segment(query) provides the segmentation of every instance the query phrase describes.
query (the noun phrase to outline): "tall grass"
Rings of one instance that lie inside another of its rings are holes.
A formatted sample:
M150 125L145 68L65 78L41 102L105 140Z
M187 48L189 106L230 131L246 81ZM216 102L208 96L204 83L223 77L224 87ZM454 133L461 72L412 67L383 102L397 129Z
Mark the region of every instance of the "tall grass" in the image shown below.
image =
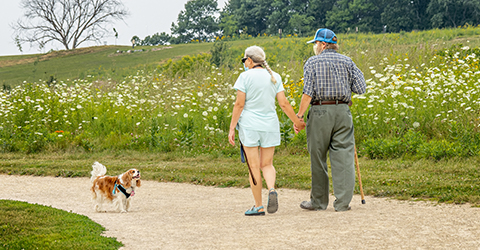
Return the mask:
M292 37L288 39L266 38L230 42L212 49L211 53L188 56L176 61L168 61L163 65L143 69L126 75L120 83L104 75L86 75L85 79L29 82L2 92L0 98L0 148L5 152L84 151L120 150L127 149L160 152L182 152L195 155L206 154L229 156L237 153L237 149L230 147L226 139L235 93L232 87L242 70L240 60L246 47L255 44L265 47L268 60L273 69L282 75L288 98L296 110L300 100L303 86L302 77L304 61L313 54L311 46L306 44L307 38ZM355 96L353 109L356 139L361 154L374 158L387 158L407 155L437 159L446 157L479 155L479 99L478 48L455 44L461 36L480 34L480 28L468 27L464 29L445 30L392 34L347 34L341 40L342 52L352 57L367 78L367 93L362 96ZM294 135L287 117L278 108L281 124L283 147L292 152L301 151L305 146L305 132ZM472 45L480 43L478 38L467 38L466 42ZM220 68L214 63L221 61Z

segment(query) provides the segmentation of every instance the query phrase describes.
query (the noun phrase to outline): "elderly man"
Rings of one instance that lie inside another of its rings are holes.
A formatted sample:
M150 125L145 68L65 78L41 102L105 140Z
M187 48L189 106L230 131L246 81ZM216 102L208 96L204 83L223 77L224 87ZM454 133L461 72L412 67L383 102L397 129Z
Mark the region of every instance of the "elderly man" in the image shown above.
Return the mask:
M324 28L317 31L314 40L308 42L314 44L315 55L308 59L304 67L304 82L303 95L297 116L302 119L309 105L311 106L307 116L307 124L306 128L308 149L311 160L312 184L310 201L304 201L300 204L301 208L309 210L325 210L329 202L329 184L327 158L327 153L329 153L332 175L333 188L336 199L333 204L335 211L346 211L351 209L350 205L353 195L355 182L354 151L355 142L353 122L349 107L352 93L361 94L365 93L366 85L363 74L349 57L338 53L337 37L333 31Z

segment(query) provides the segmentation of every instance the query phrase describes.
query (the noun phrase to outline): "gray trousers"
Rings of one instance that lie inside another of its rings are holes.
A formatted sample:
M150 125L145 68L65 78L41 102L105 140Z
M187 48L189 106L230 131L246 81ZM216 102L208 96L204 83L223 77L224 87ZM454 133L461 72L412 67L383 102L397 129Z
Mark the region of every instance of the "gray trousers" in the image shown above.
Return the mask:
M308 151L310 152L312 179L311 200L312 206L316 209L326 209L329 202L329 183L327 159L327 151L329 154L334 194L336 198L333 204L336 211L343 211L347 210L353 197L355 181L354 150L354 130L352 116L348 105L344 104L332 105L312 105L308 113L306 127Z

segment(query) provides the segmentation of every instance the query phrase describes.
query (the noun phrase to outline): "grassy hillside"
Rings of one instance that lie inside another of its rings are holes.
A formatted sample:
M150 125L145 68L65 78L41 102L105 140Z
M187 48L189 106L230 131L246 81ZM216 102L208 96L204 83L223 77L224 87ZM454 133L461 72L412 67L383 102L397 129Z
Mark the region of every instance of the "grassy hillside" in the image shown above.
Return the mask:
M164 46L138 46L133 49L128 46L99 46L84 48L68 51L63 50L51 52L44 54L9 56L4 56L0 57L0 84L3 85L15 86L24 82L48 81L52 79L62 80L73 79L84 79L88 75L94 75L98 77L111 78L118 81L135 72L139 69L152 69L170 59L176 60L186 55L193 55L201 53L209 53L213 43L192 43L190 44L184 44ZM234 47L240 47L248 45L252 42L257 43L263 43L270 38L260 38L253 40L238 40L231 43Z
M214 43L193 43L167 46L139 46L134 50L144 50L140 52L126 53L132 48L127 46L101 46L82 48L72 51L56 51L44 54L11 56L0 56L0 85L15 86L25 81L29 82L74 79L83 79L90 75L94 75L105 79L110 78L117 82L141 69L152 69L170 59L178 59L183 56L210 52ZM427 50L437 50L449 47L453 44L461 43L475 47L480 46L480 28L473 27L458 29L434 30L417 32L388 34L339 34L341 52L351 56L362 70L367 71L369 65L376 63L377 56L386 55L401 55L407 53L413 54ZM268 59L271 65L272 54L278 55L272 59L275 64L289 65L288 63L296 62L297 78L301 77L301 66L306 58L310 56L311 48L304 42L312 38L301 38L289 36L281 40L276 37L247 37L243 40L227 41L227 46L236 57L240 56L246 47L254 44L266 47ZM282 47L290 41L296 44L294 49L286 49ZM120 50L124 53L116 53Z
M32 82L41 79L48 79L52 76L57 79L65 79L82 78L89 74L106 71L114 75L118 69L142 67L160 64L171 58L177 58L189 54L195 54L209 51L211 44L203 43L198 44L187 44L171 46L141 47L136 47L135 50L146 50L141 52L126 53L132 47L120 46L102 46L85 48L81 48L74 51L57 51L45 54L17 56L0 57L0 84L16 85L24 81ZM122 51L125 53L117 53L117 51ZM119 77L123 77L122 73Z

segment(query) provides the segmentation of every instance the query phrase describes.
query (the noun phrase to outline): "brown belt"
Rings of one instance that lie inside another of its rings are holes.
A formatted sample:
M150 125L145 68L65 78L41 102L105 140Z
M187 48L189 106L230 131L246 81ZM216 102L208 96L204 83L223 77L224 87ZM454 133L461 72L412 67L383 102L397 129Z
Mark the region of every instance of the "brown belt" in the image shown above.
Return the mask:
M337 100L333 101L321 101L321 103L317 101L317 102L312 103L311 105L326 105L341 104L347 104L349 103L342 101Z

